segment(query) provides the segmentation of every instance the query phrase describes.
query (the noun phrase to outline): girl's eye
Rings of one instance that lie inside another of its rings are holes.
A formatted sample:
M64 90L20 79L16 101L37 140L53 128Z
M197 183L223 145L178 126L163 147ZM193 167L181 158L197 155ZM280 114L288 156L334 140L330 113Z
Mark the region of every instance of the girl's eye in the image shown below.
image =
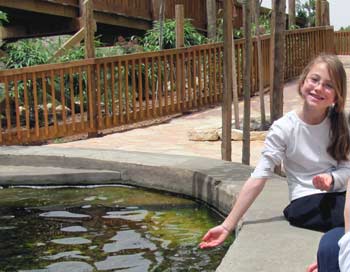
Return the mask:
M332 84L325 84L325 88L331 90L335 89L334 88Z

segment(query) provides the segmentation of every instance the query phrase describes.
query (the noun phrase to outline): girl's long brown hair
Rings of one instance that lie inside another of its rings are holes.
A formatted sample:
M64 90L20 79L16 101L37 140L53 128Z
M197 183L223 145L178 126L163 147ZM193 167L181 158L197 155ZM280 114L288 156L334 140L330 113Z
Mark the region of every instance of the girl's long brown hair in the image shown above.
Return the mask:
M346 73L342 63L336 55L321 54L308 64L303 71L300 77L299 86L299 94L301 94L301 88L308 74L314 65L318 63L326 63L330 77L335 90L335 101L334 106L331 106L328 111L328 115L331 123L330 136L330 143L326 150L337 162L342 161L349 160L350 144L350 140L349 129L347 119L344 111L347 91Z

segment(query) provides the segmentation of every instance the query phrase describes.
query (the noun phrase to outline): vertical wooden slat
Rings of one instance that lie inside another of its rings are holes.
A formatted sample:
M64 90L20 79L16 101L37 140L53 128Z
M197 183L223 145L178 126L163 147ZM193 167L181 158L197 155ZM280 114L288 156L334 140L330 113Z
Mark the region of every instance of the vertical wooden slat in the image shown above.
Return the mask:
M48 123L48 117L47 100L47 91L46 80L46 76L44 72L43 72L41 76L42 78L43 97L43 106L44 120L44 124L45 136L47 137L49 136Z
M25 116L26 132L27 140L31 139L30 138L30 111L28 97L27 78L27 74L24 74L23 77L23 81L24 87L23 91L24 95L24 100Z
M177 53L176 56L176 103L177 107L176 108L177 112L180 112L181 110L180 101L181 103L180 95L182 86L181 75L182 77L181 68L181 62L180 53Z
M213 51L214 52L213 55L213 63L214 61L213 66L213 88L214 102L217 103L218 101L217 84L217 63L216 52L216 48L214 48Z
M96 80L92 77L91 65L88 65L88 98L89 112L88 116L90 116L89 124L90 128L90 130L93 130L94 128L94 119L92 118L93 114L93 109L95 101L93 101L92 96L92 92L96 90L92 90L92 80Z
M147 57L145 60L145 106L146 110L145 114L147 119L150 117L149 108L149 64L149 60Z
M190 50L187 54L187 63L186 67L187 73L187 90L188 104L188 108L191 109L192 107L192 93L191 70L191 62L192 62L191 58L191 54Z
M208 90L207 83L208 85L207 78L207 57L206 50L203 50L203 67L204 83L204 104L207 105L208 103Z
M151 94L152 100L152 116L155 117L156 115L156 96L155 91L156 93L155 86L155 71L154 66L155 64L153 56L151 59L151 79L152 85L151 89L152 95Z
M209 72L209 97L210 103L212 106L214 101L213 90L213 70L212 55L212 51L210 47L208 50L208 54Z
M69 84L70 98L71 116L71 120L73 132L76 130L76 126L75 111L75 102L73 81L73 70L71 67L69 70Z
M84 131L85 127L85 123L84 106L83 88L82 80L83 74L83 72L82 67L79 67L78 71L79 79L78 77L79 85L79 97L80 115L80 125L81 131Z
M193 97L193 105L196 109L198 106L197 95L197 91L196 70L197 65L196 62L196 50L193 50L192 53L192 79Z
M198 60L197 58L198 64L197 72L198 74L198 92L199 102L199 106L202 107L204 103L203 102L204 96L203 98L202 85L202 67L201 63L202 57L202 53L201 55L202 50L198 50Z
M122 74L122 68L121 61L118 61L118 89L119 107L119 118L120 124L123 124L124 120L123 115L123 99L122 82L123 81Z
M185 81L186 83L185 66L185 54L186 53L182 52L181 57L181 80L181 97L182 107L182 111L185 111L187 108L187 103L186 90Z
M8 78L5 78L4 87L5 95L6 111L5 109L6 114L7 130L8 139L11 143L12 138L11 135L11 117L10 104L9 89L9 85Z
M223 94L222 91L222 64L223 66L222 62L223 58L220 56L222 56L221 51L222 53L222 48L221 45L218 49L218 79L219 77L218 86L219 99L221 102Z
M175 109L174 104L174 92L175 88L174 79L174 58L172 53L170 56L170 89L171 111L173 113Z
M164 92L164 99L165 113L167 114L169 113L168 96L168 56L166 55L164 55L164 65L163 63L164 71L164 75L163 86Z
M14 77L14 90L16 114L16 128L17 138L20 143L21 139L21 131L20 118L19 103L19 99L18 94L19 96L18 87L18 81L17 77Z
M52 108L52 112L54 127L54 134L56 135L58 132L57 116L56 111L56 103L55 86L55 79L54 72L52 69L50 72L51 91L51 98Z
M158 72L158 76L157 74L158 82L157 80L158 85L157 87L158 91L157 93L159 112L159 116L161 116L163 115L162 108L163 99L162 96L162 67L161 58L162 57L158 56L157 60Z
M103 68L103 78L104 82L103 86L104 96L104 104L105 118L104 116L105 122L105 127L108 128L110 127L110 123L109 104L109 98L108 94L109 90L108 77L108 65L105 61Z
M62 68L60 71L60 82L61 100L61 105L62 109L61 110L63 125L63 132L67 132L67 128L66 113L65 96L65 91L64 76L64 72Z
M144 114L143 103L143 96L142 91L143 93L142 78L142 60L141 57L138 61L138 93L139 111L139 119L140 121L144 119L143 112Z
M129 62L127 59L125 62L125 98L126 116L126 122L129 123L130 121L130 115L129 98Z
M133 115L133 121L137 121L137 114L136 97L136 85L135 64L135 59L133 59L132 62L132 95Z
M116 104L115 87L115 64L116 63L112 62L111 67L111 91L112 115L112 121L113 125L117 125L117 119Z
M96 91L97 90L96 96L97 95L96 99L97 103L97 109L98 123L98 127L97 129L103 128L102 121L103 116L102 118L101 103L101 69L100 64L98 64L96 65L97 81Z
M33 76L33 90L34 104L35 122L35 134L38 139L40 137L39 122L38 104L37 87L37 81L36 74L34 71Z

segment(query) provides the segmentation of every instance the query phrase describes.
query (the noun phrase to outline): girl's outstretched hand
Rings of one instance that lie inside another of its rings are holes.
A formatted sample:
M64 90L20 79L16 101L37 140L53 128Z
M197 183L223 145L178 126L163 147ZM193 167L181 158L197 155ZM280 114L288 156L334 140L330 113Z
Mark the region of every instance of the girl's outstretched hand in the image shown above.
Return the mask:
M314 176L312 181L315 188L324 191L330 191L332 187L333 179L331 175L332 174L325 173L323 174L321 174Z
M199 245L200 248L203 249L208 248L215 247L222 244L228 236L230 233L228 230L221 225L219 225L215 227L210 229L204 236L202 239L202 241Z

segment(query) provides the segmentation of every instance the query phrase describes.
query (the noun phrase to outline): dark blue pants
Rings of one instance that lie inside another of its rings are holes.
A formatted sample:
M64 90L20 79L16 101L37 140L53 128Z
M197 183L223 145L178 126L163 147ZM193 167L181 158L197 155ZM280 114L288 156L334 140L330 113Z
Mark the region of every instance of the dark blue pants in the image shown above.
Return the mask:
M329 231L323 235L320 241L318 250L317 254L318 272L339 272L339 265L338 261L339 249L338 242L344 234L344 228L340 227L339 228L335 228Z
M343 227L344 223L345 191L340 193L323 193L302 197L291 202L283 211L286 219L288 220L291 225L303 228L325 232L337 227Z

